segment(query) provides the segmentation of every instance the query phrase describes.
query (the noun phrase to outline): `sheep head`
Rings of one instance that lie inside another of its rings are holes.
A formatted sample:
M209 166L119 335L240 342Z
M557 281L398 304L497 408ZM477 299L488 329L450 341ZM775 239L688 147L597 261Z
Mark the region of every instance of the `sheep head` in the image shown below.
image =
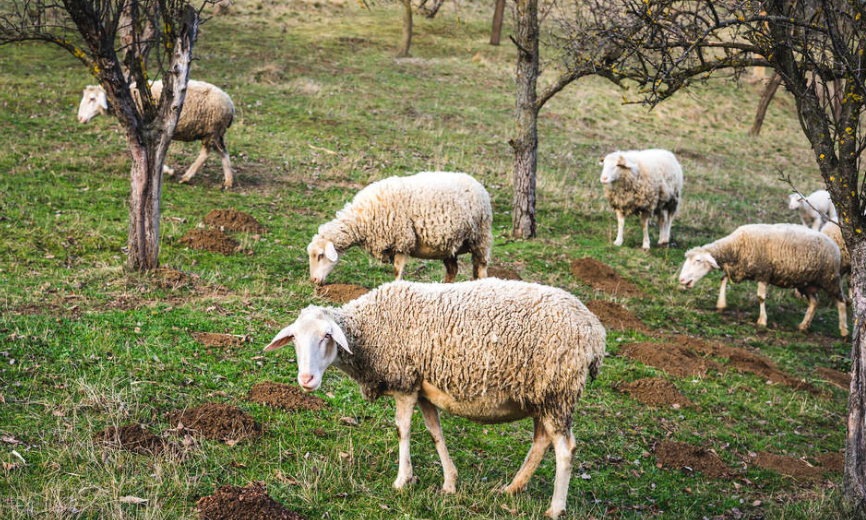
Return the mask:
M327 277L334 268L340 256L332 241L323 238L319 235L315 235L310 243L307 247L307 251L309 256L310 276L310 280L314 283L323 285Z
M685 252L686 260L682 267L679 278L679 282L683 288L691 288L702 278L714 268L718 269L719 265L710 252L702 248L695 248Z
M796 210L804 203L805 199L801 194L797 193L793 193L789 195L789 209Z
M604 184L612 183L619 179L624 173L637 173L637 164L628 160L621 152L614 152L606 156L601 162L603 169L599 180Z
M80 102L78 113L78 121L83 124L88 122L95 116L107 113L108 107L106 93L102 87L98 85L89 85L84 88L82 100Z

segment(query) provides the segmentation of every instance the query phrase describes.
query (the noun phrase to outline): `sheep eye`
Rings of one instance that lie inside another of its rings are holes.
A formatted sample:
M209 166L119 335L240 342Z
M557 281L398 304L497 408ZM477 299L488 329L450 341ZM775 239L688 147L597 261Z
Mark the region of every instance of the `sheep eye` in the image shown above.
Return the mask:
M323 253L319 253L317 258L319 259L317 260L322 260L324 258L324 254Z

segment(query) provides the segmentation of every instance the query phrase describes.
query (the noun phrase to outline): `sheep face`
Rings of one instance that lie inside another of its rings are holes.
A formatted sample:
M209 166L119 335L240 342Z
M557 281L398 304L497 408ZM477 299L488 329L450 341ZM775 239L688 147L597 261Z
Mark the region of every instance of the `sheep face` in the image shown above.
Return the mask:
M324 371L337 359L337 349L341 347L351 354L347 339L341 328L328 314L324 309L312 306L303 310L295 322L278 333L264 351L276 350L294 340L298 371L298 382L302 389L308 392L315 391L320 387Z
M708 251L700 249L692 249L686 253L686 260L681 270L679 278L679 282L683 288L691 288L702 278L714 268L719 268L718 263Z
M606 156L601 162L603 169L600 178L601 183L608 184L615 182L624 174L637 171L638 165L626 159L622 154L617 153L613 153Z
M335 248L333 242L322 238L316 234L308 246L307 251L309 256L310 274L310 280L314 283L323 285L327 277L334 268L339 258L339 254Z
M104 89L100 86L96 85L88 85L83 92L83 96L80 102L78 113L78 121L83 124L88 122L95 116L106 113L108 108L107 99Z
M793 210L797 210L804 201L804 197L797 193L793 193L789 195L789 209Z

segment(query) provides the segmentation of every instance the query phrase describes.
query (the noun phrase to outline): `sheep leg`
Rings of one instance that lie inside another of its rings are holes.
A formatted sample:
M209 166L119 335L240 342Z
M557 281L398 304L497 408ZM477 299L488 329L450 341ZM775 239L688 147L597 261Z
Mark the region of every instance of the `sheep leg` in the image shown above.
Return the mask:
M224 183L223 187L226 189L232 188L233 184L233 170L232 172L230 157L228 153L224 142L224 138L222 136L218 139L216 148L221 155L222 164L224 175Z
M547 433L542 423L539 419L534 419L534 435L532 445L522 465L515 476L511 484L502 489L502 493L514 494L524 490L529 480L534 473L541 461L551 442L550 436Z
M726 288L728 281L728 277L729 276L725 275L721 282L719 294L716 306L717 310L723 310L727 308L726 295Z
M450 456L446 446L440 423L438 410L435 406L425 399L419 399L418 404L421 411L427 428L432 438L440 458L444 476L444 482L442 487L442 491L448 494L452 494L456 492L456 486L457 470Z
M188 182L192 179L199 169L204 163L208 157L209 151L208 147L203 143L199 156L197 158L187 171L181 178L178 183L184 183Z
M396 415L396 423L399 435L399 468L397 477L393 484L393 488L401 489L412 479L413 475L410 454L410 437L411 421L414 407L418 399L417 394L395 395Z
M487 263L484 255L472 253L473 269L473 279L481 279L487 277Z
M398 253L394 255L393 266L394 266L395 280L402 280L406 263L408 258L407 254Z
M613 245L617 246L621 246L623 243L623 235L625 219L625 215L622 211L616 210L617 222L617 235Z
M669 241L669 222L671 218L667 210L662 210L658 220L659 234L659 238L658 245L661 246L667 245Z
M445 265L446 270L446 274L445 283L452 283L455 281L458 271L458 262L456 257L450 257L452 258L447 258L443 261Z
M643 230L643 239L642 248L646 250L650 250L650 242L648 229L649 223L649 216L641 215L641 223Z
M767 317L765 305L765 301L767 296L767 284L763 282L758 282L757 295L759 302L760 306L760 310L759 317L757 323L758 326L767 327Z
M798 331L805 332L808 330L817 308L818 298L814 293L809 293L807 296L809 300L809 305L803 320L798 327Z
M557 518L564 512L566 503L568 488L571 476L573 453L576 447L576 443L570 427L565 433L552 433L553 440L552 441L556 457L556 472L554 486L554 491L550 507L545 513L545 516L551 518Z
M848 336L849 333L847 325L847 312L846 303L843 299L837 302L837 307L839 319L839 326L840 334L843 338Z

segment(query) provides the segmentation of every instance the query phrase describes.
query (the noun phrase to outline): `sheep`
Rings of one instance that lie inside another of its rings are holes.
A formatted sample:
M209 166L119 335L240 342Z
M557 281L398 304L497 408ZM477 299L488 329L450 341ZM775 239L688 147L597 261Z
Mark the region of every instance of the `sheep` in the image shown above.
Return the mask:
M531 283L490 278L451 284L393 281L338 308L306 307L294 323L281 330L264 350L269 352L294 340L298 367L298 382L307 393L319 389L325 369L333 364L357 382L364 398L372 401L384 395L394 396L399 437L399 470L393 486L401 490L412 478L409 444L411 417L417 403L439 454L444 474L443 493L455 493L457 472L446 447L439 421L439 409L485 424L509 422L531 417L534 422L534 438L529 453L512 482L501 490L509 494L522 491L552 442L556 457L556 475L551 505L545 514L556 519L564 510L576 442L571 429L574 409L588 377L596 378L604 357L606 332L598 319L574 295L559 289Z
M825 190L818 190L805 197L798 192L789 195L789 209L795 210L799 213L802 224L816 231L820 230L824 223L828 221L838 222L837 212L832 202L829 192Z
M843 237L841 229L836 222L827 222L821 227L820 232L831 238L840 250L840 275L843 276L849 275L851 271L851 261L849 253Z
M657 149L648 149L639 151L617 151L606 156L600 163L603 167L600 179L608 202L616 212L618 224L617 233L614 245L621 246L623 242L623 234L625 218L636 213L640 216L643 232L642 248L648 250L650 246L648 224L651 217L656 216L660 230L658 245L663 246L669 243L672 223L681 202L683 182L682 168L674 155L669 151Z
M713 268L725 270L716 307L721 310L727 307L725 290L728 279L736 283L746 279L758 281L757 294L761 311L756 325L766 327L767 317L765 306L768 284L786 288L795 288L809 299L809 307L798 329L804 332L808 329L817 307L817 291L821 288L837 301L840 334L844 337L848 335L846 307L846 299L843 293L840 272L840 252L834 241L822 233L794 224L753 224L741 226L729 235L709 244L691 249L685 253L686 260L682 267L679 282L684 289L691 288Z
M357 193L352 201L336 214L336 218L322 225L307 247L311 281L322 285L342 254L352 246L359 245L382 262L393 263L397 281L402 279L408 257L443 260L446 268L446 282L453 282L458 272L457 255L469 252L472 257L474 278L484 278L492 244L492 210L489 196L483 185L467 174L448 172L423 172L410 176L388 178L372 183Z
M212 84L200 81L189 80L184 105L172 138L175 141L191 142L201 140L202 148L198 157L178 182L183 183L190 181L207 159L211 149L215 149L221 154L224 177L224 189L233 187L233 174L229 155L224 140L224 134L231 125L234 117L234 105L228 94ZM84 89L78 112L78 121L84 125L95 116L107 113L108 103L105 91L100 85L89 85ZM151 91L155 100L159 100L163 86L162 81L156 81L151 86ZM175 170L165 166L163 172L172 177ZM134 97L137 101L139 95L134 84L130 86Z

